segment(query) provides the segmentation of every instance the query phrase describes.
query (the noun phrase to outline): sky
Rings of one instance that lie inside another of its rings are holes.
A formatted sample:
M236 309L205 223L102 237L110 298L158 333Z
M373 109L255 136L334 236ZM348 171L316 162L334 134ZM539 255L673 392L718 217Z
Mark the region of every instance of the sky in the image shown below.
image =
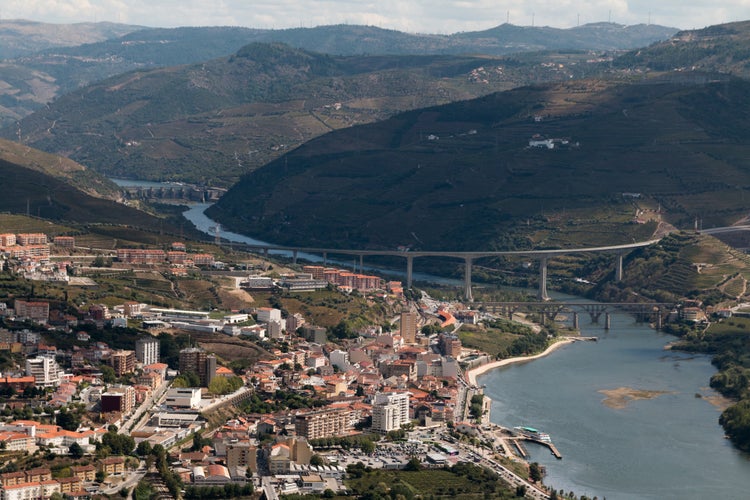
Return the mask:
M625 25L648 23L683 29L696 29L711 25L750 19L750 0L577 0L329 0L1 0L0 5L0 20L20 19L59 24L106 21L155 27L200 26L240 26L254 28L275 29L340 24L369 25L406 32L444 34L487 29L506 22L520 26L547 26L563 28L594 22L609 21Z

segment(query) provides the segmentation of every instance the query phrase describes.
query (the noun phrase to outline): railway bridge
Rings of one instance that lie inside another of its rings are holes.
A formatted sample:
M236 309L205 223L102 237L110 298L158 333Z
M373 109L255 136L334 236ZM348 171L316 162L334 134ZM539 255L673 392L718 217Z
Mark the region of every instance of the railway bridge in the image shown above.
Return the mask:
M617 311L633 314L638 322L653 322L657 329L661 329L663 320L667 313L674 308L674 304L645 302L639 303L602 303L594 302L520 301L518 302L477 302L473 306L481 310L505 316L510 320L515 312L529 312L539 314L543 322L546 320L553 321L560 313L571 314L574 328L578 328L578 315L582 312L589 315L592 323L597 324L604 314L605 320L604 327L608 329L610 325L610 314Z

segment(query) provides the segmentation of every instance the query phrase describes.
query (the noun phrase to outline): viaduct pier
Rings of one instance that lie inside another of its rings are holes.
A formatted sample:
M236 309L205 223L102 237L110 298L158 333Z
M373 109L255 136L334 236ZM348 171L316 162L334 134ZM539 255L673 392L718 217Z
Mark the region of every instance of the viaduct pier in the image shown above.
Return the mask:
M482 258L509 256L518 256L538 260L539 264L539 283L537 291L537 299L542 302L549 300L547 288L547 268L549 259L557 256L587 253L607 253L615 256L615 278L618 282L623 279L623 257L633 250L655 244L659 239L645 241L621 245L560 249L509 251L410 251L345 249L306 247L295 247L265 244L250 245L246 244L233 244L234 248L262 254L266 256L272 251L286 252L291 255L295 264L300 253L322 255L324 265L330 255L346 255L358 257L360 273L364 271L364 257L369 256L387 256L404 258L406 262L406 287L411 289L413 281L413 263L415 258L436 257L457 259L464 261L464 300L473 301L472 286L472 267L475 260Z

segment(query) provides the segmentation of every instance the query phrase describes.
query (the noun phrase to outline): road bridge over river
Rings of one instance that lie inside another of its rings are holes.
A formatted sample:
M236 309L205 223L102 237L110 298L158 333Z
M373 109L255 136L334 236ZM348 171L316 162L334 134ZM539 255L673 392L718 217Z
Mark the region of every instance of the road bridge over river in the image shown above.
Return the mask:
M288 252L296 263L298 255L302 253L322 255L324 264L326 263L329 255L345 255L358 256L360 272L364 271L364 256L392 256L406 259L406 287L411 289L413 277L413 262L415 258L436 257L460 259L464 261L464 298L468 301L472 301L472 265L476 259L493 257L512 256L526 257L539 260L539 286L536 297L541 301L549 300L547 289L547 267L548 259L558 256L585 253L610 253L616 255L616 268L615 275L617 282L623 278L623 257L632 250L652 245L661 240L654 239L646 241L627 244L606 246L559 249L504 251L416 251L382 250L343 249L308 247L297 247L263 244L233 244L233 248L246 250L251 252L262 253L267 256L270 251L277 251Z

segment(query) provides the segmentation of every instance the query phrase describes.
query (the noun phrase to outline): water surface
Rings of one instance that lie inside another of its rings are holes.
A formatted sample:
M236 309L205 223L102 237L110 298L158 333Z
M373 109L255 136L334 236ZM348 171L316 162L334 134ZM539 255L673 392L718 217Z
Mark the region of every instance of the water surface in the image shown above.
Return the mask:
M711 376L716 372L707 356L663 350L674 337L658 333L625 314L613 315L611 329L607 334L600 325L585 324L587 315L580 313L582 334L600 336L599 342L580 342L566 346L541 359L492 371L478 378L478 383L486 385L485 393L493 399L492 421L505 426L532 426L550 434L564 459L556 460L546 448L528 444L531 460L547 466L545 483L581 495L611 499L740 499L750 497L750 460L731 446L718 423L720 410L696 394L715 396L715 392L707 387ZM602 404L606 396L598 391L622 388L664 392L651 399L631 401L621 410Z

